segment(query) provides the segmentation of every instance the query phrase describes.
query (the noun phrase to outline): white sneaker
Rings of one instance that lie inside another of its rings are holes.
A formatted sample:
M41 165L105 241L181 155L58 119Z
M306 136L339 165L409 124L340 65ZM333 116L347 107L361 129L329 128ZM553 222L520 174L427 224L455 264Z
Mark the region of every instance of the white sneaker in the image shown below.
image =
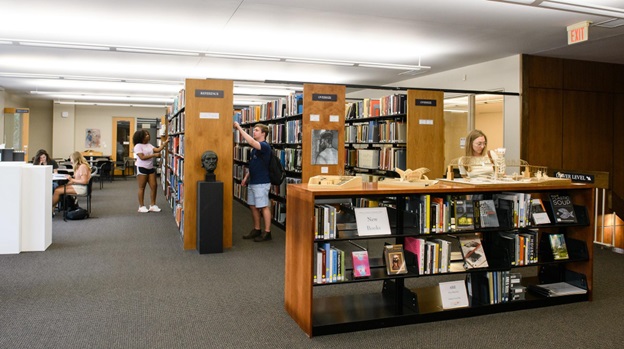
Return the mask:
M138 212L143 213L145 213L150 212L148 210L145 206L141 206L140 208L139 206Z
M162 210L156 205L152 205L151 207L150 205L149 211L152 212L159 212Z

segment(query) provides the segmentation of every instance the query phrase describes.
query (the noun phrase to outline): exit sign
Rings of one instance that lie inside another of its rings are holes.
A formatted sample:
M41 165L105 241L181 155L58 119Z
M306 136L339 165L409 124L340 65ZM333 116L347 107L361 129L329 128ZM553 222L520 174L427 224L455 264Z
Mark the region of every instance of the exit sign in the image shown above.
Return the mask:
M591 22L589 21L584 21L579 23L571 25L567 27L568 39L568 43L569 45L589 40L588 39L588 29Z

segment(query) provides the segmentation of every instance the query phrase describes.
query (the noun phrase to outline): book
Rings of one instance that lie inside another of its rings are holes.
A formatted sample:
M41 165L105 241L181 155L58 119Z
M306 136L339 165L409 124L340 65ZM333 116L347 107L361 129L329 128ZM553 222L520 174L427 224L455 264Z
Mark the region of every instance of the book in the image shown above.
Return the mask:
M386 266L386 271L388 275L407 274L407 269L404 256L403 248L403 244L395 244L393 245L384 245L384 259Z
M569 258L568 252L566 244L564 235L560 233L556 233L554 234L549 234L549 239L554 259L555 260L564 260Z
M530 205L530 210L531 220L534 225L546 224L550 224L551 222L543 204L542 200L538 198L532 198Z
M565 282L559 282L555 283L536 285L529 285L529 290L541 295L548 297L553 297L570 295L585 294L587 293L587 290L582 288L577 287Z
M550 194L550 203L553 211L553 215L557 223L577 223L577 220L572 202L568 195Z
M475 226L480 226L478 227L484 228L499 227L499 223L496 211L496 208L493 200L489 199L482 200L474 200L474 214Z
M466 269L481 268L488 267L488 264L481 240L479 236L475 234L475 235L462 236L459 238L461 249L464 259L464 265Z
M368 253L365 249L362 251L352 251L353 271L353 277L356 278L367 277L371 275L369 262Z
M455 198L454 202L455 216L455 226L456 230L470 230L474 228L474 209L471 197L468 195L464 196Z

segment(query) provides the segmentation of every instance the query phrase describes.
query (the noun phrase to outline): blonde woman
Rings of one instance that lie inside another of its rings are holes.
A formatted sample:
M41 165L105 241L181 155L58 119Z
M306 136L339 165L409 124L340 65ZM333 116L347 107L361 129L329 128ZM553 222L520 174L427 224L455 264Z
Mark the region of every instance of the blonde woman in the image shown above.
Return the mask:
M468 134L465 142L466 156L459 159L459 169L462 177L473 177L488 176L493 174L493 168L492 163L487 155L487 136L481 131L475 129Z
M91 169L87 161L80 152L76 151L70 155L70 159L73 166L74 173L73 176L67 174L67 179L68 181L65 186L60 186L55 189L53 195L53 207L60 201L60 196L64 194L69 195L85 195L87 192L87 186L91 178Z

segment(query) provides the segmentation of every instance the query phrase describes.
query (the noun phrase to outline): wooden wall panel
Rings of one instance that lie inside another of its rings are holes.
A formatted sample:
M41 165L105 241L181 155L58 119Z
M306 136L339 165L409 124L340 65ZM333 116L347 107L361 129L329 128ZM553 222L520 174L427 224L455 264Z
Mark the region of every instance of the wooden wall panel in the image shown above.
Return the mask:
M307 183L310 177L323 174L336 175L340 175L344 174L345 153L344 138L345 114L345 86L334 85L304 84L304 88L302 142L302 182ZM313 151L312 138L312 130L338 130L338 144L335 145L338 152L338 163L335 165L312 165L312 155ZM335 100L328 101L320 100L314 100L313 95L318 95L335 96ZM318 115L319 121L311 121L311 115ZM330 121L330 116L338 116L337 122ZM322 173L323 168L327 168L327 173Z
M624 94L616 94L614 98L613 135L613 173L611 177L611 186L613 194L613 207L620 215L620 217L623 217L624 211Z
M533 87L544 88L562 88L563 84L562 75L563 63L561 59L546 57L523 55L522 60L523 80L523 88L529 88Z
M559 90L530 88L523 100L524 105L523 112L525 114L522 121L522 131L521 158L528 161L529 164L546 166L550 168L562 168L562 148L563 132L562 128L563 106L563 93Z
M585 92L568 91L564 93L563 116L563 159L562 168L571 169L612 172L613 150L613 99L611 94Z
M184 171L184 249L196 249L197 197L197 182L205 180L205 172L201 163L201 155L207 150L212 150L218 154L218 164L215 173L217 180L223 182L223 247L228 248L232 246L232 237L233 147L233 134L232 130L233 120L233 82L224 80L207 80L186 79L186 113ZM199 90L223 91L223 98L214 98L196 97L195 93ZM217 113L219 118L200 118L200 113Z
M407 159L406 163L407 169L416 169L424 166L432 171L426 175L430 178L441 178L445 172L446 164L444 162L444 119L443 104L444 92L438 91L408 90L407 101ZM416 105L416 100L432 100L436 103L433 107L428 105L422 106Z
M614 86L614 70L617 65L605 63L581 61L575 60L563 60L563 89L568 90L604 92L612 91Z

